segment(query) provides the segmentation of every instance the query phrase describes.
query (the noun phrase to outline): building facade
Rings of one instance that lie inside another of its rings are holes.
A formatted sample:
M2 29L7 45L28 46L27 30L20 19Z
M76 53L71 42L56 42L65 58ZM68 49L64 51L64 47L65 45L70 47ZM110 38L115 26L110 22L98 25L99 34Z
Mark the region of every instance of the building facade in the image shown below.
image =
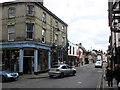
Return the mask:
M111 35L109 39L109 43L110 43L108 51L108 54L109 58L107 58L111 60L110 61L111 66L114 66L116 64L120 64L120 0L108 0L108 18L109 24Z
M6 69L10 69L10 70L25 74L32 73L36 73L47 70L56 62L58 62L59 59L62 63L62 61L66 61L67 55L67 46L66 48L67 40L67 29L68 25L54 14L45 7L44 7L43 3L37 2L7 2L1 4L2 15L1 19L2 21L1 23L2 27L0 30L1 33L2 31L2 35L0 39L0 48L2 49L1 54L2 52L2 62Z
M68 62L70 66L75 66L73 67L78 66L76 65L80 63L79 59L79 55L80 51L78 51L78 46L77 45L70 42L69 41L68 54Z
M80 67L79 66L84 64L85 60L85 48L84 51L82 45L78 44L75 44L71 42L69 42L68 53L68 61L69 65L76 67Z

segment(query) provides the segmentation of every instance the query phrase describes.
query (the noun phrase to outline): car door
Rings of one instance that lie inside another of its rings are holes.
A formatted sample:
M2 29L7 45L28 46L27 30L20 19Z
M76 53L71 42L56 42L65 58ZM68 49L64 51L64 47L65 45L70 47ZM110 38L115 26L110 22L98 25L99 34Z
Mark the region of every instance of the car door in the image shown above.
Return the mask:
M62 72L66 75L69 74L67 67L65 65L60 68L62 68Z
M72 74L73 72L72 68L68 65L67 64L66 68L67 66L68 74Z

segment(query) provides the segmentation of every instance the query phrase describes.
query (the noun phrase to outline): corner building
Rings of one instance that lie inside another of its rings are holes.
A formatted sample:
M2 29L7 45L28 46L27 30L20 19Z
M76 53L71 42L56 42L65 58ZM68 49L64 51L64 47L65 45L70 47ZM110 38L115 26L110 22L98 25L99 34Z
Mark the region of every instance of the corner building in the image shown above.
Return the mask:
M2 55L2 63L6 69L13 71L16 71L22 74L26 74L37 73L48 70L53 64L58 62L58 60L61 62L67 62L67 45L66 47L67 41L67 29L68 25L63 21L46 8L42 3L38 2L6 2L1 4L2 16L1 18L2 22L2 27L0 30L0 32L2 32L0 40L0 48L3 50L0 52Z

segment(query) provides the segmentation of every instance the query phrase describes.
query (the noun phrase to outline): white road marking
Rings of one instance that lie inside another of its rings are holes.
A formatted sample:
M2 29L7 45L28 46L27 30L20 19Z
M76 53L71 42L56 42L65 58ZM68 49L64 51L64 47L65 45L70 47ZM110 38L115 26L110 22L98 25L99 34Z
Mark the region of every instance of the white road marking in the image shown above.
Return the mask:
M78 84L82 84L82 82L77 82Z
M96 71L99 72L103 72L101 71Z

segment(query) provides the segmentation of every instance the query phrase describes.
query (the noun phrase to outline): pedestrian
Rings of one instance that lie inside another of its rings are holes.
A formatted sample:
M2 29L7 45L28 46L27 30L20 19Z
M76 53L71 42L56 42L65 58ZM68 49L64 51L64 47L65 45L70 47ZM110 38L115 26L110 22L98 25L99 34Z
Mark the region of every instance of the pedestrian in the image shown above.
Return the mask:
M120 82L120 64L116 64L115 67L114 71L115 75L115 78L117 82L117 87ZM118 87L118 90L120 90L120 87Z
M106 77L108 81L108 85L109 87L113 87L113 80L114 74L110 66L107 66L106 69Z

